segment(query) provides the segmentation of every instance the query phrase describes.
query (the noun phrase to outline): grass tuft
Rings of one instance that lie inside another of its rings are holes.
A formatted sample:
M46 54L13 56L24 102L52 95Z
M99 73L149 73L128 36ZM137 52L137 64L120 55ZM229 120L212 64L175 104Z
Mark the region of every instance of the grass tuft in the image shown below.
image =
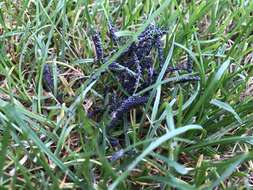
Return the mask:
M252 177L253 139L252 135L253 115L253 29L253 1L203 0L173 0L77 1L60 0L56 1L32 0L16 1L6 0L0 2L0 187L4 189L164 189L251 189L253 185ZM139 64L136 70L132 70L119 62L132 43L137 42L140 35L151 23L168 32L160 38L158 55L153 48L147 61L151 59L150 72L156 70L156 79L143 89L139 87L146 82L141 76L148 76ZM113 110L117 110L124 101L122 97L134 96L145 97L145 103L120 112L120 118L112 129L108 132L108 126L113 117ZM119 78L127 72L139 76L133 95L129 94ZM175 73L168 73L166 69L189 64L188 60L192 61L194 71L190 72L175 69ZM98 50L93 44L95 32L100 35ZM120 74L116 75L109 67L119 65ZM159 60L163 60L162 52L166 59L160 69ZM187 80L192 78L191 82L180 83ZM111 139L115 140L115 147Z

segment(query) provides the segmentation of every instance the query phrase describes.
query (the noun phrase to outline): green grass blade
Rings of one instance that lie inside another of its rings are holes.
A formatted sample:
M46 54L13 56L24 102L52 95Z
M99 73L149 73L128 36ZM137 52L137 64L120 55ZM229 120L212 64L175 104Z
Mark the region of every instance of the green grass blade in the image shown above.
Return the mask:
M241 118L239 116L236 112L228 103L224 102L221 101L216 99L213 99L209 102L212 104L216 106L229 112L234 115L235 119L241 124L242 122Z
M151 153L154 149L158 147L162 144L168 140L173 138L174 137L186 132L186 131L191 130L198 129L202 129L202 127L198 125L187 125L189 126L182 127L174 130L170 132L168 132L164 135L160 137L149 145L138 157L136 157L134 161L127 167L126 171L122 173L120 177L119 177L110 185L108 189L110 190L114 190L119 184L119 183L127 177L132 169L134 169L141 160L146 156Z

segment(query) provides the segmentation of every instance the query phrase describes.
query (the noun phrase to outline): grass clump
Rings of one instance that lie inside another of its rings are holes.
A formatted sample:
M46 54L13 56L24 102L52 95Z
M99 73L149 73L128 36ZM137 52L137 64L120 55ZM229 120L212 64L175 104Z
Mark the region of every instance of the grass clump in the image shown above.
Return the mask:
M216 0L198 1L174 0L148 1L68 1L64 0L56 1L6 1L0 2L0 123L0 180L2 188L25 189L169 189L226 189L230 188L247 189L252 188L252 129L253 121L252 76L253 54L252 37L253 19L252 14L253 2L245 0L241 1ZM152 47L149 51L149 58L144 60L142 48L147 43L140 44L143 31L153 24L167 31L160 37L159 52ZM99 44L102 48L94 47L94 32L100 33ZM110 123L117 114L121 116L109 131ZM145 97L137 104L132 103L133 97ZM196 82L178 83L190 77ZM129 46L136 44L136 49L130 53ZM131 60L125 61L126 57L121 55L127 52ZM127 73L136 77L121 79ZM184 67L190 61L193 67ZM143 71L144 63L149 65ZM113 147L112 139L117 141ZM151 76L155 76L153 80L149 81ZM133 62L133 67L128 65Z

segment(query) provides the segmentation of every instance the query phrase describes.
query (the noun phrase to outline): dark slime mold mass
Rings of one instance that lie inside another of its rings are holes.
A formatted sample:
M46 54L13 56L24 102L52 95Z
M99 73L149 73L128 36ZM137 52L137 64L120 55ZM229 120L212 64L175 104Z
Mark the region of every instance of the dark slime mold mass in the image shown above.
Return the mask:
M147 102L149 97L148 93L143 96L134 96L136 90L141 90L149 86L155 82L157 78L159 72L163 66L165 60L163 51L162 47L162 43L161 39L167 32L153 24L151 24L138 36L138 40L134 42L108 67L114 74L118 79L124 89L130 96L121 97L121 103L117 102L117 107L112 105L116 103L115 98L111 103L111 107L115 107L112 111L112 116L111 121L107 127L108 130L116 126L122 118L124 114L129 112L131 108L137 107L143 105ZM99 32L95 32L92 38L95 47L96 55L96 60L103 62L108 58L104 58L104 56L101 39ZM183 70L188 72L192 72L192 59L189 58L186 65L179 65L175 67L171 66L167 67L166 73ZM110 36L115 45L121 44L116 34L116 28L109 21L108 27L108 31ZM157 52L158 56L159 66L155 69L153 62L153 57L155 57L152 53L154 48ZM198 81L199 77L192 76L187 78L183 78L176 82Z
M101 37L99 33L100 32L95 32L92 37L92 38L95 48L97 61L102 61L104 56L104 52L103 50Z
M145 104L148 100L148 97L144 96L145 97L137 96L130 96L122 102L120 106L112 113L112 118L111 122L108 127L109 129L115 126L120 119L122 119L122 117L124 113L128 113L130 110L131 109L137 106Z
M43 70L43 87L44 87L46 91L50 92L51 91L52 93L53 89L53 79L50 66L49 64L45 64Z

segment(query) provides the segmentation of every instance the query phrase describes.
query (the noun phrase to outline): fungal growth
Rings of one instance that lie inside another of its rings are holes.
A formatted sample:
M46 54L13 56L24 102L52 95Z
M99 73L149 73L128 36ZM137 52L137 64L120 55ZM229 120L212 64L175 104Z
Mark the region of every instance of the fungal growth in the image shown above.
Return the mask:
M101 39L100 34L99 32L95 32L93 36L92 37L93 42L94 44L96 55L96 60L99 61L103 61L104 54L103 52L102 43Z
M43 70L43 87L44 87L46 91L51 92L53 91L53 79L50 65L49 64L45 64Z
M151 85L154 84L163 65L165 60L164 56L163 47L161 39L167 32L154 24L151 24L138 36L137 41L133 42L114 62L110 64L108 68L112 72L119 82L123 89L126 93L120 97L116 98L110 102L112 110L111 111L111 120L107 127L108 131L115 127L122 119L124 114L129 112L133 108L135 108L145 104L148 100L149 96L149 91L143 96L135 96L136 92L142 90ZM107 57L104 57L102 45L100 35L99 37L99 32L95 32L92 38L95 47L96 55L96 60L102 61L106 61ZM166 73L183 70L188 72L192 72L193 64L190 57L186 64L182 65L175 66L177 67L170 66L167 68ZM116 28L109 21L108 27L108 31L114 45L119 46L121 42L120 38L117 37L116 32ZM184 78L176 82L198 81L199 77L194 77ZM156 56L159 64L155 66L155 60Z
M127 112L131 109L139 105L143 105L144 104L148 101L148 97L146 96L131 96L127 98L120 104L120 105L117 109L112 112L112 119L110 125L107 127L110 128L114 127L117 122L122 118L123 114Z

